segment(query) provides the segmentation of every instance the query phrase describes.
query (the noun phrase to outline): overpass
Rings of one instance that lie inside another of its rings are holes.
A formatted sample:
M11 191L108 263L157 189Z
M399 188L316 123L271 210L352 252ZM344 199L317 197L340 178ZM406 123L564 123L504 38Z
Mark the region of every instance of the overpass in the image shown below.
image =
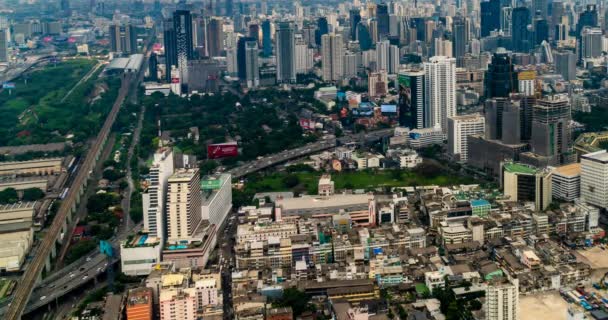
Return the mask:
M279 153L263 157L227 171L234 178L239 178L247 175L287 161L333 148L341 144L374 141L386 137L392 136L394 132L394 128L390 128L364 133L351 135L347 135L338 139L334 138L329 138L314 142L298 148L283 151Z
M57 247L61 245L63 241L69 241L60 236L67 233L68 226L72 219L72 215L75 211L82 195L86 188L90 173L98 160L122 104L130 89L131 82L138 79L138 75L124 74L117 98L102 127L80 167L79 171L75 178L54 219L41 242L34 257L21 278L5 316L9 320L19 320L25 310L33 290L40 278L44 267L47 271L51 271L51 260L57 256Z

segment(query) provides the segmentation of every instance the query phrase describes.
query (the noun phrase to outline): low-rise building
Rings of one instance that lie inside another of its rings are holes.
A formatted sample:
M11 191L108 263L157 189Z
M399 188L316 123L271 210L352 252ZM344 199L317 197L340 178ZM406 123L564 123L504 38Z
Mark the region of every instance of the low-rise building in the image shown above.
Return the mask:
M148 275L157 264L161 262L162 245L159 238L151 237L147 234L140 234L132 237L120 244L121 266L122 273L132 276Z

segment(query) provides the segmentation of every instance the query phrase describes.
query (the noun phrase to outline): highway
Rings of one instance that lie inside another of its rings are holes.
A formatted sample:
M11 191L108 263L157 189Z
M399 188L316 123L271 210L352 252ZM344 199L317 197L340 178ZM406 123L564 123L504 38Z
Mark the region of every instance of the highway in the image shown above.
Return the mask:
M384 137L389 137L393 135L395 129L389 128L356 135L348 135L337 139L335 138L329 138L314 142L298 148L283 151L279 153L263 157L238 167L228 170L233 178L239 178L251 173L294 159L336 147L339 143L341 144L354 143L362 140L367 141L372 141L380 139Z
M55 247L57 241L65 223L73 208L80 196L80 192L84 187L89 176L89 172L93 169L99 154L109 134L123 102L129 91L130 83L135 77L129 73L123 76L122 84L117 98L100 131L97 136L80 168L80 169L58 211L56 216L40 244L39 248L37 253L28 267L25 271L15 291L13 299L5 316L7 320L16 320L20 319L26 307L38 279L46 263Z

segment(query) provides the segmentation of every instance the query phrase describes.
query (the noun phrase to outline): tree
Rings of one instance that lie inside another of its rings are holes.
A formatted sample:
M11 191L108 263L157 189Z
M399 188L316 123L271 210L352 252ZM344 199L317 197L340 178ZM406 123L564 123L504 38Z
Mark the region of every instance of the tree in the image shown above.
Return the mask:
M398 308L398 314L400 319L402 320L406 320L408 316L408 314L405 309L400 303L397 308Z
M459 308L457 301L453 300L454 301L451 301L447 308L446 317L447 320L457 320L461 317L458 316L460 315Z
M290 174L290 175L285 176L282 180L282 181L286 188L293 188L299 184L300 182L300 181L297 175Z
M15 203L19 201L19 198L17 192L14 188L8 188L0 192L0 204L10 204Z
M22 200L25 201L36 201L41 199L44 198L45 194L41 189L37 188L28 188L23 191L23 195Z
M292 307L294 317L301 315L305 311L306 311L310 308L309 306L310 296L301 291L294 287L291 287L284 290L282 297L277 300L273 302L273 307Z
M87 208L90 213L100 213L104 212L111 206L117 202L117 198L113 195L108 193L98 193L100 194L95 194L91 196L88 200L87 204Z

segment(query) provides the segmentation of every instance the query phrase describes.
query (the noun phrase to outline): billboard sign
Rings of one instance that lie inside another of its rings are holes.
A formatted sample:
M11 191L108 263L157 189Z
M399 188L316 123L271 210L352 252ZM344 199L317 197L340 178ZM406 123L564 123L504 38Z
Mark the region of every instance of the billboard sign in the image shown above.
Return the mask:
M234 157L238 156L238 146L236 142L228 142L230 143L215 144L211 144L207 146L207 154L209 159L217 159L229 157Z
M300 118L299 121L299 125L300 125L302 129L309 130L313 130L314 128L315 123L312 120L304 118Z
M201 180L200 185L201 189L204 190L216 190L221 188L221 180L219 179L210 179L208 180Z
M397 113L397 106L395 105L381 105L381 112L384 113Z
M15 89L15 83L11 82L5 82L2 84L2 88L5 89Z

